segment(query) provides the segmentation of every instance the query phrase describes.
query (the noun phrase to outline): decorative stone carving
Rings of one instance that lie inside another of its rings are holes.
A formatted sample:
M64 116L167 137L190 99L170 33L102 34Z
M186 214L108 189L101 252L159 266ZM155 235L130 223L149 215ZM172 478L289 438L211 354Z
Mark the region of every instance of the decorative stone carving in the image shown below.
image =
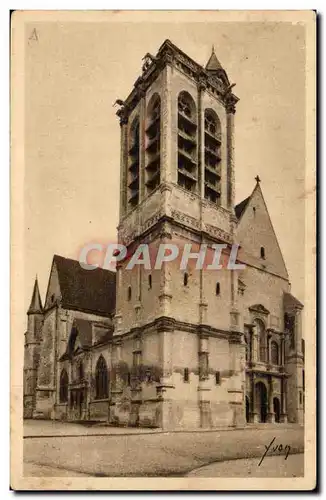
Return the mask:
M177 210L171 210L171 214L174 219L184 224L194 228L199 229L200 227L200 223L197 219Z
M221 229L216 227L209 224L205 224L205 228L208 234L221 240L231 244L232 243L232 239L231 235L227 233Z

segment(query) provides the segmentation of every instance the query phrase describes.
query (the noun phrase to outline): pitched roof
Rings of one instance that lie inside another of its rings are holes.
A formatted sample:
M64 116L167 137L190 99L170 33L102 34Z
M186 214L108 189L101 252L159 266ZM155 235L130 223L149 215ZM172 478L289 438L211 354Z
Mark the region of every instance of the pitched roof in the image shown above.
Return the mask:
M73 322L71 330L67 344L65 353L59 358L62 360L72 357L74 353L78 351L80 347L84 350L87 350L92 347L93 343L92 328L93 322L90 320L75 318ZM112 326L108 326L105 328L101 337L94 345L98 345L103 344L109 342L112 338L113 334L113 330ZM78 338L80 346L76 349L75 346L77 338Z
M37 277L36 277L34 285L33 292L30 305L27 314L42 313L43 310L42 303L39 290Z
M205 69L208 71L217 71L221 69L223 69L222 66L217 58L216 53L215 55L214 47L213 47L211 56L210 57L206 65Z
M68 309L70 308L108 315L114 312L116 303L116 276L115 272L100 268L89 270L83 269L78 261L55 255L53 259L57 269L63 307Z
M284 308L286 312L289 312L294 310L295 309L301 309L304 307L302 303L295 297L290 293L284 292L283 298L284 300Z
M249 201L251 196L249 196L241 202L235 206L235 213L237 218L240 219Z
M82 348L87 348L91 347L92 343L92 322L88 320L76 318L75 317L72 327L70 336L69 341L67 346L69 351L73 351L75 342L78 336Z

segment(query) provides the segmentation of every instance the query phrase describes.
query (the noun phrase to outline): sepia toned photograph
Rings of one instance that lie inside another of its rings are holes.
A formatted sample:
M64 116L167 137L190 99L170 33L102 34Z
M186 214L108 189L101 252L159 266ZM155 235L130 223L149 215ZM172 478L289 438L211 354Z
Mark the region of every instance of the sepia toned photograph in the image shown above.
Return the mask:
M11 18L11 407L11 487L18 490L312 490L316 482L316 448L315 174L316 13L312 11L16 11Z

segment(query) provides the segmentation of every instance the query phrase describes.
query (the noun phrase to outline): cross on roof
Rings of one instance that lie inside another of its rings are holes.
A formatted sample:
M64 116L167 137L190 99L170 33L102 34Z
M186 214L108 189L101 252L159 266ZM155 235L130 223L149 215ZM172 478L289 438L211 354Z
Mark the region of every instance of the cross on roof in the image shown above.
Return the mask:
M255 178L256 182L259 183L261 182L261 180L258 174Z

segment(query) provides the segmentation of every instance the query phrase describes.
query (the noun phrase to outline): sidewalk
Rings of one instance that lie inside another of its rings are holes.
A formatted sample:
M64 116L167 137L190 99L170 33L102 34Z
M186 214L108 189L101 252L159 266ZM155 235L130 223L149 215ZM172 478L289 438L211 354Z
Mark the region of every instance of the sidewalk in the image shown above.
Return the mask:
M226 427L210 429L198 429L200 428L188 429L164 430L160 428L120 427L111 426L105 423L82 423L66 422L47 420L37 420L29 419L24 421L24 438L66 436L64 437L83 436L119 436L147 434L174 433L199 433L247 430L258 429L256 430L270 429L274 429L278 430L287 428L292 429L300 429L300 427L294 424L278 424L275 428L275 424L249 424L242 428L226 428Z
M95 424L85 424L69 422L64 422L48 420L24 420L24 438L66 436L64 437L83 436L93 436L122 435L145 434L150 434L162 432L162 429L144 428L120 427L112 427L101 423Z

